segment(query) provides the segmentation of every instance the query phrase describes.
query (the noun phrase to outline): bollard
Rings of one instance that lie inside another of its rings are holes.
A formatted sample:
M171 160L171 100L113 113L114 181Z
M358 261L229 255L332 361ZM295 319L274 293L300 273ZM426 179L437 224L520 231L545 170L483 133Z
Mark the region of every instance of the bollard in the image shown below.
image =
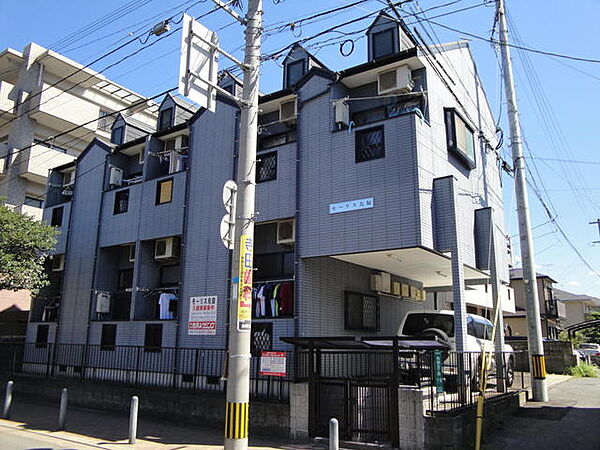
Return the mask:
M139 398L136 396L132 396L131 401L130 413L129 434L129 444L131 445L135 444L136 440L137 432L138 412Z
M68 393L67 388L63 388L61 395L60 408L59 413L58 426L58 430L64 430L66 425L67 406L68 398Z
M339 450L339 433L338 420L335 418L331 418L329 422L329 450Z
M6 389L4 405L2 418L7 419L9 419L10 413L10 409L12 401L13 391L13 381L8 381L6 387Z

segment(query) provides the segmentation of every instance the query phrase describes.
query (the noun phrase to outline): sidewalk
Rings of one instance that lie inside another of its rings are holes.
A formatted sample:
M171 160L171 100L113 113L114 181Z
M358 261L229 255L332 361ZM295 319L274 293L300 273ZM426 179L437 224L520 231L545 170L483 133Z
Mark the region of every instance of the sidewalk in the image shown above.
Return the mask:
M16 398L12 404L10 420L0 420L0 447L4 450L18 450L30 448L53 448L86 449L90 448L117 449L131 448L140 449L209 449L223 448L223 431L213 428L193 426L180 426L176 424L145 418L141 414L138 420L138 438L134 446L128 445L128 414L125 410L122 414L71 407L68 412L66 431L56 431L58 414L58 406L42 405ZM251 447L257 449L306 449L315 448L309 443L296 443L280 439L250 438Z

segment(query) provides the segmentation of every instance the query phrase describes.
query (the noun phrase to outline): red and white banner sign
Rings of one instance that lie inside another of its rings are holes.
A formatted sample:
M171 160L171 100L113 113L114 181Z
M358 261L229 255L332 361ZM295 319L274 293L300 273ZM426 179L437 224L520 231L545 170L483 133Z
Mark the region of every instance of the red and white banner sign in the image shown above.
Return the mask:
M260 375L266 375L284 377L286 376L286 352L265 351L261 351L260 362Z
M217 296L203 296L199 297L190 297L190 308L188 322L188 335L216 335L217 323Z

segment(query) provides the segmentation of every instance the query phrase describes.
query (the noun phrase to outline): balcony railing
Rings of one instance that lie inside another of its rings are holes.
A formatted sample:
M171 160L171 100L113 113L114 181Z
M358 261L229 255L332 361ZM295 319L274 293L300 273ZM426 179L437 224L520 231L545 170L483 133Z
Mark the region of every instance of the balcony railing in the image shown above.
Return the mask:
M558 318L559 316L558 303L556 300L547 300L546 303L545 312L545 316L548 318Z

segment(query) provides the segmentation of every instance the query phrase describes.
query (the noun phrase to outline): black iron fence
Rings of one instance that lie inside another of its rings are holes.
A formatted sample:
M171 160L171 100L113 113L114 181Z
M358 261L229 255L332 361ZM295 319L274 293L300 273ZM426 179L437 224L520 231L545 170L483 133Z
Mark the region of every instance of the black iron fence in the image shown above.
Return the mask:
M94 345L37 343L0 344L0 372L12 374L16 373L35 374L46 377L59 378L68 378L136 386L158 387L167 389L224 393L226 389L227 377L227 351L223 349L179 348L156 348L140 346ZM289 398L289 385L291 378L292 362L287 358L286 377L260 375L259 357L253 357L251 361L250 390L252 398L268 401L287 402Z

